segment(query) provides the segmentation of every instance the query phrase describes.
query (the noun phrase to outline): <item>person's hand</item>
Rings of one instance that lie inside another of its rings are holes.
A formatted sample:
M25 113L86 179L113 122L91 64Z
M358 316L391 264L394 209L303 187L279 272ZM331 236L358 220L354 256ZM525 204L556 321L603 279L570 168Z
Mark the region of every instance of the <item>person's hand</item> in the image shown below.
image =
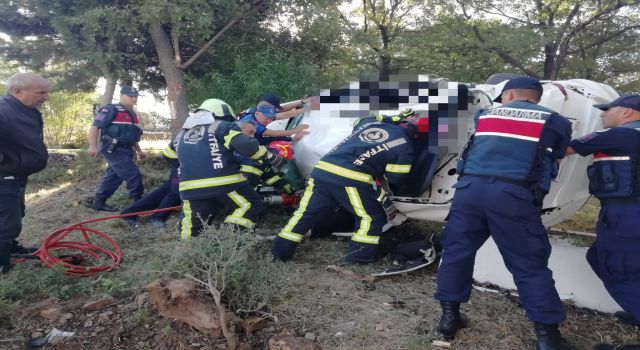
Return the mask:
M294 128L294 131L296 134L302 132L310 127L309 126L308 124L301 124Z
M88 152L91 157L95 157L99 154L98 149L96 146L91 146L88 148Z
M285 194L290 195L294 194L298 189L298 188L293 184L288 183L283 186L282 190Z
M137 159L141 161L146 159L147 157L146 153L142 151L138 151L140 152L137 152Z
M305 135L309 134L309 131L305 131L307 130L294 134L292 137L292 141L295 142L296 142L302 139Z

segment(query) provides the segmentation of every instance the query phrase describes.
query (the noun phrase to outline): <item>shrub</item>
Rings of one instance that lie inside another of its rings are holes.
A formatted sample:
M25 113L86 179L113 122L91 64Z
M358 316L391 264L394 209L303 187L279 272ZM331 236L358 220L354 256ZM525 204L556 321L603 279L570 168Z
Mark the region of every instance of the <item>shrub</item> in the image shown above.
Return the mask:
M45 143L51 148L55 147L74 148L82 147L87 144L87 133L93 119L93 106L95 102L95 94L86 92L69 93L64 91L51 94L50 98L41 109L44 121L44 133Z
M296 276L291 264L272 261L272 257L264 245L253 239L251 233L235 230L227 225L217 226L205 226L201 236L188 240L175 249L172 266L179 267L183 274L189 274L203 281L207 281L209 274L215 287L220 291L230 308L234 310L248 312L260 310L268 306L282 302L288 295L288 287Z

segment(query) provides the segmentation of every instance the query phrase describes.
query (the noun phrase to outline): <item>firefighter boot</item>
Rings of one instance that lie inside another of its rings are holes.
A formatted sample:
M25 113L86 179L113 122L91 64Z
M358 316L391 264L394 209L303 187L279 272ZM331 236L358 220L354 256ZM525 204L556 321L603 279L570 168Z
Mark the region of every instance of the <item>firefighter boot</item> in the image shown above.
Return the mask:
M272 255L275 260L283 261L287 261L292 259L296 248L298 244L292 241L283 238L279 236L276 236L272 243L271 250Z
M458 330L468 327L469 322L467 317L459 312L460 302L445 301L441 301L442 316L437 327L437 332L441 334L446 340L453 340Z
M558 328L558 324L547 324L535 322L535 333L537 337L536 350L570 350L572 349L562 337Z

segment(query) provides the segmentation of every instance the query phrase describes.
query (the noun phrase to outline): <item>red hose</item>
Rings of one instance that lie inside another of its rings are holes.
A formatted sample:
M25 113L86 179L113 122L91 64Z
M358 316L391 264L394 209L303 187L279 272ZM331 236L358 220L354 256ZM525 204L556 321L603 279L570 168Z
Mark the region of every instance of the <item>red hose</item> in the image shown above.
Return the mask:
M60 229L48 235L43 241L42 245L34 255L40 258L44 265L49 267L53 267L59 264L63 266L64 274L85 277L90 276L100 272L113 270L117 265L121 263L123 256L122 250L116 241L108 235L94 228L86 227L87 224L119 218L142 215L176 210L180 210L181 206L172 207L140 212L116 215L88 220ZM98 260L104 255L110 260L111 264L100 266L83 266L68 259L57 257L51 254L54 251L61 251L63 250L80 251L91 258ZM75 231L80 231L84 240L80 241L65 240L69 234ZM97 236L105 240L108 247L92 243L91 236Z

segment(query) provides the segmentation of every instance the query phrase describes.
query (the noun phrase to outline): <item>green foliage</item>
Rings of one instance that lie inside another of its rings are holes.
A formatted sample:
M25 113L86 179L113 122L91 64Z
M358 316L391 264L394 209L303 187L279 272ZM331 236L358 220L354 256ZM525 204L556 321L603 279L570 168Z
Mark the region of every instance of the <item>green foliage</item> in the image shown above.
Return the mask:
M83 147L87 144L87 133L93 119L93 107L96 97L93 93L80 92L76 93L62 91L52 93L49 100L41 109L44 121L44 131L45 143L50 147L70 147L74 148Z
M213 72L201 78L190 76L187 80L189 104L196 105L208 98L219 98L229 103L236 112L254 105L261 95L266 92L274 92L280 95L284 101L299 99L306 93L310 93L319 88L323 79L304 58L291 53L275 50L271 48L265 48L261 50L251 50L236 57L234 71L226 75L217 72Z
M61 267L47 268L34 268L25 264L19 264L9 273L0 278L0 315L6 315L22 305L41 299L52 298L66 300L81 294L90 295L104 293L114 293L128 290L131 286L132 280L121 280L118 276L110 275L103 275L96 278L81 278L64 275Z
M145 308L139 308L133 313L128 317L127 321L130 325L135 326L139 325L143 322L145 318L149 316L149 311Z
M17 72L17 69L13 63L2 60L0 60L0 95L6 93L6 86L4 83L10 76L16 72Z
M550 1L536 1L532 0L517 2L503 0L481 1L461 0L442 14L445 19L451 17L458 19L455 23L448 23L453 28L467 26L468 30L455 30L457 37L463 41L470 38L465 47L478 48L497 57L506 64L522 73L548 79L584 78L605 81L613 85L623 86L638 78L637 73L640 69L637 58L640 31L637 25L640 14L640 8L630 2L613 0L597 1L554 0ZM637 74L628 75L631 70Z

